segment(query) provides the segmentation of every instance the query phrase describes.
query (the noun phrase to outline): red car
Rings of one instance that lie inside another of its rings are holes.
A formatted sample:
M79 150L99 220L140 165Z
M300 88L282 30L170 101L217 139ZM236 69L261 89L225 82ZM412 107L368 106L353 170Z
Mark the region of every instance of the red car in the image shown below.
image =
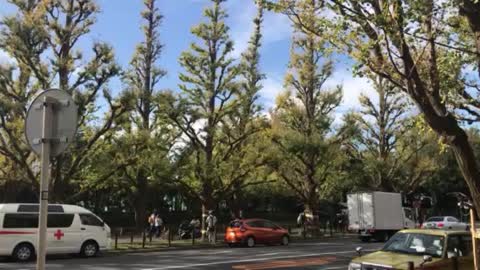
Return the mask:
M257 244L274 244L289 245L289 235L287 230L277 225L270 221L261 219L244 219L242 220L238 220L231 222L230 226L226 228L225 241L230 247L239 244L244 244L249 247L253 247Z

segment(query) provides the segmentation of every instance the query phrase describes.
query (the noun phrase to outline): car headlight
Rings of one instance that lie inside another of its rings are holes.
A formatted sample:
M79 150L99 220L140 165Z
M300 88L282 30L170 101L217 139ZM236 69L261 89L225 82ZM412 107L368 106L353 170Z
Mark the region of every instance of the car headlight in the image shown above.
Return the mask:
M361 266L362 268L361 264L357 263L350 263L348 269L349 270L361 270Z

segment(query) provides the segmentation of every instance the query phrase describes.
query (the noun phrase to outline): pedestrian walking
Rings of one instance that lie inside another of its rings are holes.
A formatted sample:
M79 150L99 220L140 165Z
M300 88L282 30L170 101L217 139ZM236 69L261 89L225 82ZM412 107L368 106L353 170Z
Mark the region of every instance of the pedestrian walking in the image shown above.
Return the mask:
M156 213L154 212L150 215L149 216L147 221L148 223L148 227L149 225L148 231L149 235L152 235L154 233L155 229L155 223Z
M158 238L160 235L163 229L163 221L161 217L159 216L161 215L156 215L154 224L155 228L155 236Z
M213 211L211 210L210 210L206 219L207 230L207 234L208 240L210 243L215 243L216 241L215 229L217 221L217 218L213 215Z
M200 220L196 217L193 217L190 223L190 227L191 226L194 228L200 228L201 224Z
M304 225L306 221L306 217L304 212L303 212L299 213L299 214L297 218L297 226L300 227L304 226Z

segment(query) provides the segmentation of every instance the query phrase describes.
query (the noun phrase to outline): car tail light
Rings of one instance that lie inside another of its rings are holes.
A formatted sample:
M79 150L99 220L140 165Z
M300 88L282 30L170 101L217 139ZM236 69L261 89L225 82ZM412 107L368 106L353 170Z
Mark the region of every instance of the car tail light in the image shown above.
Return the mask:
M438 223L437 225L439 228L443 228L444 226L444 224L443 223Z
M232 231L228 234L232 237L233 237L237 236L234 234L236 233Z
M240 229L241 232L246 232L246 228L243 226L241 226Z

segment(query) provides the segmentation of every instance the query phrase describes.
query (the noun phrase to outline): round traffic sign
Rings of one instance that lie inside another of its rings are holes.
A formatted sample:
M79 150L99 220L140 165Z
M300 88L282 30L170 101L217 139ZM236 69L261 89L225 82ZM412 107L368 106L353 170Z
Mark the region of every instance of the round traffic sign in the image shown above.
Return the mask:
M42 142L46 139L51 143L51 156L56 156L63 152L74 138L77 128L77 116L78 110L72 98L67 92L56 89L50 89L42 92L37 96L29 107L25 124L25 132L27 141L34 152L41 156ZM49 121L50 132L50 138L46 138L42 138L43 124L44 123L43 114L45 100L48 100L49 105L52 105L52 114L50 119L46 119Z

